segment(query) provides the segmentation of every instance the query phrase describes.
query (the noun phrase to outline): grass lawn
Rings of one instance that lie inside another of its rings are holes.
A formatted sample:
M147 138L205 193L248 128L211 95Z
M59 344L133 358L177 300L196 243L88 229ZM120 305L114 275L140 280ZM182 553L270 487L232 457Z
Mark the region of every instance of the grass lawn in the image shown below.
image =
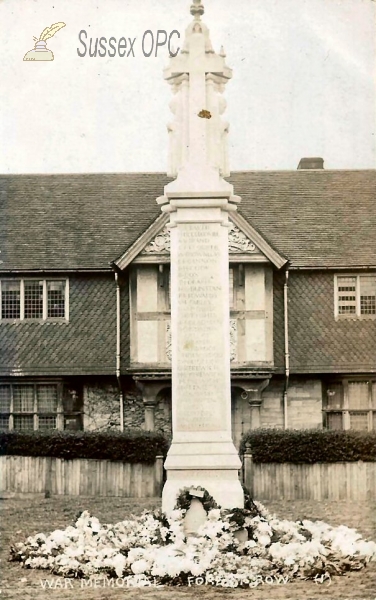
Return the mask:
M376 600L376 563L372 563L364 570L333 578L321 584L313 582L290 582L285 585L262 585L255 589L225 589L208 586L144 588L81 587L81 580L64 580L45 571L24 569L17 563L8 562L9 547L12 542L24 540L28 536L40 532L46 533L58 528L63 529L70 524L80 510L88 510L103 523L113 523L160 504L160 499L150 500L111 498L73 497L56 496L49 499L39 496L30 495L2 499L1 598L17 599L66 600L97 600L142 599L151 600L222 599L231 597L235 600L266 600L283 598L287 600L319 599L324 600L335 599L348 600L361 599ZM282 517L294 520L304 518L323 520L333 525L344 524L359 530L366 539L376 540L376 502L358 503L352 502L277 501L264 503L268 509ZM44 589L41 583L47 580L53 588Z

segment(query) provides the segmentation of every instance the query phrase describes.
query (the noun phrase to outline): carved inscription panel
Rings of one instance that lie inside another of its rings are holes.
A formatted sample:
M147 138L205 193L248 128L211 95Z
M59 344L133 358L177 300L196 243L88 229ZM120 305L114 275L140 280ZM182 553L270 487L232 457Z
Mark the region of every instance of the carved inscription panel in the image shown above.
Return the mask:
M177 337L175 365L176 423L178 431L217 431L226 429L226 411L229 393L227 389L227 377L229 348L225 348L225 343L229 346L228 323L228 260L223 248L228 251L224 231L219 224L190 223L178 225L177 277L173 279L172 295L177 303L174 322L177 328L173 332Z

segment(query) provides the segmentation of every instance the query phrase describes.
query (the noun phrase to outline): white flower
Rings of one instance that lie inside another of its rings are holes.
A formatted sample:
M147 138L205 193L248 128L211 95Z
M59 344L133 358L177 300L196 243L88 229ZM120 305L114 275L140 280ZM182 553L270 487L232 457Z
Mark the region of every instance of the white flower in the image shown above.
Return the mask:
M49 539L51 541L57 543L55 544L64 545L68 542L68 540L65 532L61 530L55 530L50 534Z
M246 518L246 525L253 530L254 539L239 545L234 538L230 515L214 508L195 536L185 537L183 518L185 511L177 510L169 517L169 527L163 526L153 513L146 512L141 516L112 525L103 525L86 511L78 519L75 527L69 526L65 531L55 530L48 536L40 534L27 538L26 542L15 544L14 557L30 568L49 569L62 576L93 576L99 574L115 574L121 578L128 564L134 574L133 581L141 577L146 581L145 574L173 579L181 573L190 573L195 577L202 576L216 585L230 587L241 585L255 586L260 575L276 575L280 574L306 577L308 572L316 566L321 568L327 559L341 572L343 560L348 557L346 564L357 570L376 557L376 543L363 540L358 532L345 526L333 527L323 522L293 522L272 517L265 511L262 516ZM231 547L235 552L227 551Z
M221 516L221 512L220 509L211 509L208 514L208 519L212 521L217 521L219 520Z
M100 531L101 527L100 523L98 519L92 516L88 524L94 533L98 533Z
M64 553L66 555L70 557L75 558L84 554L84 550L85 551L83 546L79 546L77 547L69 547L65 548Z
M146 571L150 570L150 566L148 562L144 559L140 559L132 563L131 568L133 573L135 574L139 574L146 573Z
M117 555L113 557L112 562L114 568L117 576L119 578L121 578L123 574L125 568L126 560L125 556L121 554L117 554Z
M267 534L271 533L271 528L269 523L265 521L260 520L257 524L257 530L263 533L267 533Z
M181 520L183 517L183 512L186 512L181 509L175 509L169 514L168 519L170 521L174 521Z
M258 541L260 545L264 546L264 547L270 544L271 540L271 538L267 535L259 535L258 537Z
M128 554L127 559L128 564L131 564L140 559L144 557L145 552L145 548L136 547L131 549L130 550Z

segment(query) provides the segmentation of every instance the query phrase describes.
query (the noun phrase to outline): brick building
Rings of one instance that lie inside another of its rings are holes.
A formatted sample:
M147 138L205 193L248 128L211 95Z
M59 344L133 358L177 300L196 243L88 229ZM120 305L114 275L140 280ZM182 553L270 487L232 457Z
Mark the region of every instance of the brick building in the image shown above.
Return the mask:
M2 429L87 429L139 426L171 432L171 348L169 278L169 232L156 200L169 180L164 174L129 174L43 175L0 175L1 312L0 319L0 420ZM234 441L238 443L242 432L252 427L314 427L376 429L376 171L325 171L319 161L303 161L295 172L234 172L229 179L242 201L233 220L229 238L231 363Z

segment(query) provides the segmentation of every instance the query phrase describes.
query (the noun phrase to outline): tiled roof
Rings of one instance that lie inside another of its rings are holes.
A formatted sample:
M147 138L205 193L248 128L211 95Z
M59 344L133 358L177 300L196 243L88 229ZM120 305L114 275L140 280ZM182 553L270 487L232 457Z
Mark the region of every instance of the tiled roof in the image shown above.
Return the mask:
M160 208L154 199L163 192L163 187L169 180L161 174L66 174L62 175L16 175L0 176L0 200L2 213L0 217L0 258L3 262L0 269L110 269L110 262L119 256L150 224L160 213Z
M35 270L110 269L109 263L119 257L161 213L155 199L163 193L163 188L170 180L162 173L132 173L123 174L0 175L0 270ZM243 198L238 210L265 238L278 252L288 258L292 267L345 267L376 266L376 170L351 171L300 170L296 171L258 171L234 172L229 180L234 186L235 193Z
M243 198L239 210L263 235L279 252L288 258L292 267L337 267L376 266L376 170L343 171L305 170L278 172L236 172L231 179L236 191Z

